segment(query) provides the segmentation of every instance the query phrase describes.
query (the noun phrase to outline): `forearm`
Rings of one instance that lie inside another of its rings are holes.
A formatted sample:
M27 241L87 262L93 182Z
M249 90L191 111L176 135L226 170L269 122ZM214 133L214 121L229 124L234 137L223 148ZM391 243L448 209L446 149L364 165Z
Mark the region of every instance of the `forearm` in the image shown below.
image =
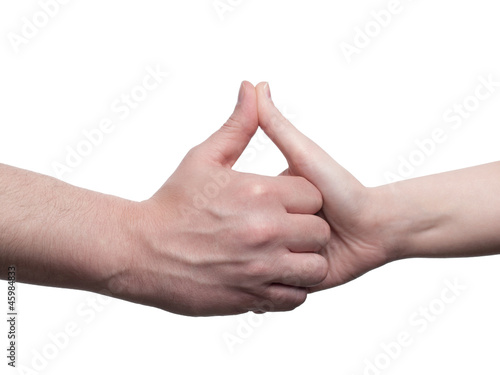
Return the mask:
M403 181L377 188L377 194L383 195L384 209L384 218L394 236L391 244L395 258L422 257L455 257L488 255L500 253L500 162L434 175Z
M82 289L99 292L107 288L107 283L120 269L126 247L130 241L127 228L127 204L125 200L75 187L52 178L0 164L0 263L1 267L0 278L6 278L8 265L15 265L17 269L17 277L18 281L44 285Z

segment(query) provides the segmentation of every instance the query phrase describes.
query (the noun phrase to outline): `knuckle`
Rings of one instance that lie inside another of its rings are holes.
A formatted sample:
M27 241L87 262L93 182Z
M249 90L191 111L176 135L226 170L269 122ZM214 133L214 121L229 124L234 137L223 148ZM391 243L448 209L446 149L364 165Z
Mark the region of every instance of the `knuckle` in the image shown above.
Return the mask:
M304 288L290 287L288 288L283 287L279 288L276 288L272 290L270 298L276 306L276 311L289 311L294 309L304 303L307 297L307 293Z
M254 304L253 307L252 311L260 313L272 312L276 311L276 307L274 303L271 300L263 298Z
M303 263L296 264L294 263L292 254L288 253L281 257L281 263L291 266L295 264L295 268L288 268L283 271L280 276L281 283L285 285L295 286L299 286L303 284L302 277L306 274L305 267L308 267Z
M223 126L224 129L231 131L236 130L240 128L240 122L238 118L237 119L234 113L226 120L226 121Z
M317 211L319 211L323 205L323 197L321 193L317 187L307 180L303 179L305 180L303 183L304 188L303 188L307 195L311 200L311 204L315 204L314 205L317 209Z
M303 284L303 282L299 276L298 275L291 272L286 272L282 275L281 279L283 284L293 286L299 286Z
M326 260L323 256L316 254L311 254L307 262L304 262L306 267L305 271L309 276L311 284L310 286L315 285L319 283L325 279L328 271L328 265Z
M320 218L321 221L318 227L319 235L318 233L319 240L319 244L321 248L325 247L327 245L331 238L331 229L329 224L325 221L321 219Z
M199 153L200 145L198 145L193 147L189 150L184 158L185 161L190 161L198 158Z
M309 254L306 260L303 260L299 266L297 273L298 273L297 280L300 276L301 283L299 285L307 286L308 287L319 284L321 282L326 278L328 271L328 264L326 260L323 256L316 254Z
M306 290L299 288L295 288L295 296L293 297L292 306L293 306L292 309L297 307L301 305L305 302L307 298L307 294Z
M294 177L296 186L298 191L309 199L311 205L318 211L322 208L323 204L323 197L321 193L317 187L308 180L302 176ZM296 170L301 170L299 169L293 169Z
M278 238L279 234L279 229L277 225L268 220L259 218L255 218L248 224L247 233L247 242L252 246L259 247L271 244L273 242Z
M226 120L226 121L222 127L221 130L230 136L236 136L234 137L240 136L242 132L250 139L255 131L253 127L246 126L247 121L246 118L240 116L234 113Z
M264 279L268 277L272 272L271 266L270 266L269 262L263 261L265 260L262 260L254 262L253 263L249 265L247 269L247 273L251 278L256 279Z
M315 284L318 284L325 280L328 274L329 269L327 260L323 257L321 255L317 255L320 257L320 261L318 263L318 268L315 273L317 275L318 279L317 279Z
M321 193L314 185L310 184L310 195L314 205L317 211L320 211L323 206L323 197Z
M265 199L272 195L272 189L270 185L265 183L262 181L252 181L246 185L246 194L249 198L254 200L256 199L260 200Z

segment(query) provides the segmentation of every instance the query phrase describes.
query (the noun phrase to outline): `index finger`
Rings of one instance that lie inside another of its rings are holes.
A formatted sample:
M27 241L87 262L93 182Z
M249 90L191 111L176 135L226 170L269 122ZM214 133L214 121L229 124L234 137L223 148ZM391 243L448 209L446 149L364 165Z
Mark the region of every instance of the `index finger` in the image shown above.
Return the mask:
M271 177L274 181L274 185L277 191L280 201L286 209L288 213L295 214L315 214L320 211L323 205L323 199L319 190L310 182L303 177L293 176L281 176Z

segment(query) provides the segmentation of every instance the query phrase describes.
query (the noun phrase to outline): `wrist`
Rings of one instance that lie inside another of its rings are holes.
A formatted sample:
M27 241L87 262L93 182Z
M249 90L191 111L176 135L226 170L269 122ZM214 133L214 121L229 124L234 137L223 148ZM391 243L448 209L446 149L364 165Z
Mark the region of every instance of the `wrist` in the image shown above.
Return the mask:
M153 198L142 202L137 202L121 200L115 202L116 217L115 228L109 232L115 233L111 249L105 261L109 266L102 283L102 289L97 292L137 303L160 307L166 310L165 306L156 306L160 302L167 298L174 292L169 288L165 289L163 284L170 283L158 282L159 278L168 279L171 274L169 267L159 266L159 263L163 257L168 256L163 250L167 249L167 244L171 244L170 232L173 218L167 207L163 204L159 204Z
M134 271L138 258L136 254L141 247L142 234L140 227L142 221L138 203L112 196L102 196L96 201L98 212L95 216L94 226L101 227L96 229L97 239L95 246L94 260L92 262L92 272L96 287L93 291L103 294L108 294L114 297L121 298L127 294L126 285L124 281L130 277Z
M436 246L439 242L441 231L448 217L442 214L431 204L420 198L419 190L415 188L407 181L402 181L374 188L374 192L377 197L381 214L379 219L382 224L381 229L385 236L388 256L391 261L408 258L428 256L431 250L429 246Z
M395 188L394 184L390 184L369 189L372 197L371 202L375 202L372 209L375 211L372 216L377 223L379 234L382 239L388 262L406 258L407 240L409 235L408 230L410 226L406 222L407 220L401 212L401 198Z

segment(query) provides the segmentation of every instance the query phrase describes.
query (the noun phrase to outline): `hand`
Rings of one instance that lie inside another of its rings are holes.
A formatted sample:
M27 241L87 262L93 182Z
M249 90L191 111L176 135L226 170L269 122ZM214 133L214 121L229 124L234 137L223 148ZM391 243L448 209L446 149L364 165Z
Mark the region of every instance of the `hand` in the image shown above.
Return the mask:
M254 87L246 81L241 86L238 103L233 114L223 127L207 140L190 151L175 172L151 199L135 205L130 214L138 222L137 229L140 238L129 255L130 263L110 282L110 290L121 298L158 307L173 312L186 315L219 315L243 313L249 311L261 312L291 310L306 300L307 288L319 284L327 275L326 259L317 253L328 242L330 234L329 226L324 220L315 215L322 207L321 193L303 177L266 177L235 172L231 168L243 151L258 127L257 101Z
M259 125L286 157L289 167L281 175L290 176L302 176L315 185L321 192L324 200L323 207L319 215L327 221L331 228L331 238L327 245L320 253L325 256L328 262L328 275L322 283L309 290L314 291L333 287L347 282L363 274L392 260L390 237L386 232L387 228L382 225L381 214L385 210L376 190L366 189L348 172L338 164L323 150L300 132L277 110L272 101L268 83L262 83L257 86Z

